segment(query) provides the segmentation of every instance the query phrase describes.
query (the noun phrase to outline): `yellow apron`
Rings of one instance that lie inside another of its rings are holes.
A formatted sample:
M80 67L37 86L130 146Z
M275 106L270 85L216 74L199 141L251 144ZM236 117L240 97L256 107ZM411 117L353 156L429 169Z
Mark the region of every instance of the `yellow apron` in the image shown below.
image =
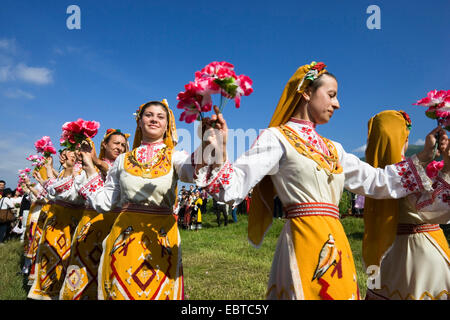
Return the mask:
M85 206L74 205L60 201L55 201L51 207L44 226L38 251L36 262L36 278L30 291L28 297L32 299L45 300L54 300L59 299L59 293L63 283L70 254L72 234L75 230Z
M182 265L181 261L180 238L176 218L170 209L158 207L149 207L133 205L126 205L116 220L110 233L103 243L103 252L99 270L99 299L124 300L152 300L183 299L184 295Z
M73 236L72 243L71 254L64 283L60 295L60 300L97 300L98 292L98 284L97 277L99 264L102 252L102 243L111 230L111 228L118 215L119 211L101 214L92 209L85 209L82 217Z

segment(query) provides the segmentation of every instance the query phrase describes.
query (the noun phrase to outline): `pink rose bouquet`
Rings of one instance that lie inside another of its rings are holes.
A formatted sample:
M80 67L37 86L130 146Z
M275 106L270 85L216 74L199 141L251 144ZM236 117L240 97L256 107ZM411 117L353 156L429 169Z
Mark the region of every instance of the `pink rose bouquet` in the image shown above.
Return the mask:
M428 92L427 96L417 101L414 105L424 106L428 108L425 112L426 116L432 119L436 119L439 125L443 126L446 130L450 130L450 90L433 90ZM437 140L434 149L434 154L433 159L435 156L437 151L439 138L439 134L436 134L436 138Z
M427 97L421 99L412 105L424 106L428 108L425 112L426 116L432 119L436 119L441 126L445 127L446 130L450 130L450 90L433 90L427 93Z
M17 171L19 172L19 180L18 184L20 184L25 183L27 176L29 179L31 170L30 168L26 168L22 170Z
M49 138L51 137L45 136L40 139L41 140L36 141L34 145L35 145L36 151L39 153L41 153L46 157L50 156L52 154L56 154L56 150L53 145L51 139Z
M212 94L219 94L221 99L219 108L221 113L227 101L234 99L236 108L240 107L241 97L250 95L253 91L252 85L252 81L247 75L236 75L233 65L224 61L222 62L212 62L199 71L195 72L195 78L193 83L192 81L185 85L185 91L178 94L177 97L178 103L177 108L184 110L180 116L180 120L191 124L194 120L199 120L203 118L203 112L207 112L211 111L213 105L212 98Z
M35 155L31 155L25 159L28 160L32 162L31 166L35 166L35 170L39 170L45 163L46 160L45 159L43 156Z
M64 123L62 127L62 134L60 140L60 145L66 147L71 150L74 150L76 145L80 143L87 138L94 138L98 132L100 126L99 122L93 121L86 121L82 119L78 119L77 121L69 122Z

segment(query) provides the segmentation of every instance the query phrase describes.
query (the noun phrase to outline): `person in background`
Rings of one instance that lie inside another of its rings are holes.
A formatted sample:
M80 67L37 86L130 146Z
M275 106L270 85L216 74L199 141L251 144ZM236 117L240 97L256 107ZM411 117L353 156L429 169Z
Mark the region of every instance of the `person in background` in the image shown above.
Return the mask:
M202 199L200 193L200 191L196 190L193 202L193 206L192 213L193 211L191 228L192 229L197 231L202 228L202 213L201 209L202 205Z
M200 195L202 199L202 201L201 210L202 214L206 214L207 209L206 208L208 201L208 194L205 189L200 188Z
M227 205L223 202L218 201L215 199L213 199L213 212L216 214L217 218L217 222L219 227L221 226L221 222L220 220L222 214L224 218L224 225L227 226L228 224L228 214L226 206Z
M282 216L282 204L278 196L277 195L274 199L274 217L277 218L281 218Z
M5 189L6 182L4 180L0 180L0 198L2 197L4 189Z
M362 216L363 214L364 207L365 201L365 197L362 195L356 195L355 204L354 206L355 210L355 215L358 216Z
M14 208L14 204L11 198L13 193L11 189L7 188L3 189L3 196L0 200L0 210L9 210L7 209L13 210ZM0 243L3 243L6 239L9 232L10 227L11 223L10 221L3 221L5 222L0 222Z

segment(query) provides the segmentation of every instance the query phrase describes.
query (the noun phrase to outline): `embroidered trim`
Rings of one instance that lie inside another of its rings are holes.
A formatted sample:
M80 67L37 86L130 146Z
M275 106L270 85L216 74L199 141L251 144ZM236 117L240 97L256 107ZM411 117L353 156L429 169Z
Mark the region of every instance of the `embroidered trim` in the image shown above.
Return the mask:
M304 125L308 126L314 129L316 128L316 124L310 121L293 118L290 118L288 121Z
M422 224L418 225L412 224L398 224L397 229L397 234L400 235L411 234L427 232L440 230L440 226L437 224Z
M416 207L419 211L420 210L428 206L433 204L436 200L436 199L440 199L443 203L447 203L450 208L450 184L449 184L443 179L439 176L435 177L435 181L432 186L433 187L433 191L431 195L431 198L429 198L417 204Z
M68 190L72 187L73 183L73 179L71 178L66 182L60 185L55 186L54 189L57 193L61 193Z
M163 176L169 173L172 167L172 157L173 149L167 147L163 147L150 160L145 163L140 163L137 159L135 154L137 149L126 153L124 159L124 167L125 171L133 175L151 179Z
M409 159L394 164L395 167L399 176L401 177L400 182L403 188L412 192L424 190L424 188L422 184L422 180L415 167L411 158L407 158Z
M104 182L102 179L100 174L97 174L91 179L83 186L80 188L79 193L85 200L91 195L98 191L99 190L104 187Z
M329 175L342 173L343 169L339 161L337 150L333 143L329 140L323 137L319 136L325 143L329 153L329 156L320 151L314 146L309 142L306 141L302 138L291 128L285 125L283 125L277 128L282 134L295 149L301 154L307 157L316 162L320 166L317 168L323 169Z
M316 202L311 203L296 203L285 207L284 210L286 218L293 218L301 216L324 215L339 219L339 209L335 204Z
M225 185L229 185L232 176L233 170L232 166L228 160L227 160L217 174L209 184L208 181L213 173L211 171L207 173L205 177L204 184L202 184L206 186L206 191L211 194L214 193L219 193L221 188L222 189L223 189Z

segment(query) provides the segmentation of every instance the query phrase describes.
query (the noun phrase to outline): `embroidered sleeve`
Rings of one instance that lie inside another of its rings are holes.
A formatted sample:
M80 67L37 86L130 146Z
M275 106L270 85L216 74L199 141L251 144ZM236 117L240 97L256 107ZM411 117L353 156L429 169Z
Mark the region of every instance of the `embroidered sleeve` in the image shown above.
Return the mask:
M213 170L211 166L206 166L198 170L196 174L196 185L200 187L205 188L209 194L218 194L221 190L225 190L226 186L230 184L231 177L233 173L233 168L229 161L226 161L223 165L219 167L215 167Z
M38 192L37 196L34 196L34 195L32 192L31 194L33 197L36 197L37 200L41 200L45 199L48 195L48 193L46 189L39 184L38 185L37 183L36 188Z
M104 186L104 182L102 178L100 173L98 173L98 174L90 178L87 183L80 188L79 193L84 199L88 199L89 195L91 197L96 193L100 191L101 191Z
M416 207L417 211L423 220L427 223L442 224L446 224L450 223L450 174L440 172L436 177L432 179L432 191L428 192L423 192L416 195Z
M105 182L99 173L87 178L83 184L78 188L78 192L83 198L87 200L89 205L93 207L96 211L104 213L111 211L119 202L120 200L121 191L119 177L120 174L119 169L124 160L124 154L121 154L114 163L113 167L109 170Z
M385 168L375 168L351 154L346 153L340 144L335 143L339 150L341 163L343 167L345 176L345 188L354 193L377 199L402 198L408 195L426 190L431 190L431 181L427 176L416 155L398 163L386 166Z
M67 176L69 177L53 179L49 179L44 186L44 187L50 196L58 198L63 197L63 194L70 190L73 185L73 177L71 176Z
M265 129L255 141L250 149L238 158L235 162L231 163L227 161L219 167L206 166L196 171L195 183L200 187L204 187L210 195L219 201L236 205L243 201L253 187L267 175L276 174L285 151L281 143L272 129Z

